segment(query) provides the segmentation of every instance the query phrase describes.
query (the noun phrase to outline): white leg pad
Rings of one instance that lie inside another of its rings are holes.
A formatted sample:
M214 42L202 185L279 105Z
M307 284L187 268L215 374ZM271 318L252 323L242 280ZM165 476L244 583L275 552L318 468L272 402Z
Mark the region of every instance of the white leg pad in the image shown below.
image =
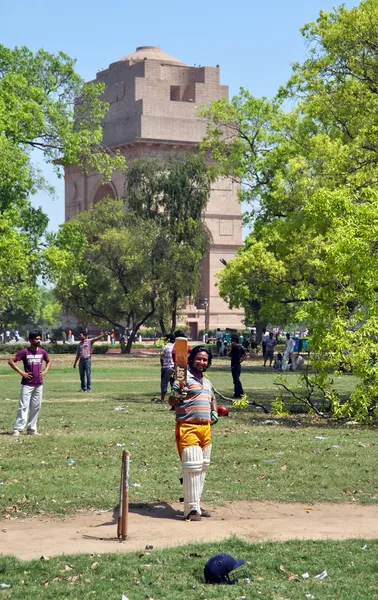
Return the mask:
M183 479L184 493L184 514L185 518L192 510L200 513L200 500L201 482L203 463L203 450L198 446L190 446L183 449L182 456Z
M201 476L200 497L201 498L203 492L204 484L206 476L207 471L210 465L210 459L212 447L212 443L204 448L203 453L203 462Z

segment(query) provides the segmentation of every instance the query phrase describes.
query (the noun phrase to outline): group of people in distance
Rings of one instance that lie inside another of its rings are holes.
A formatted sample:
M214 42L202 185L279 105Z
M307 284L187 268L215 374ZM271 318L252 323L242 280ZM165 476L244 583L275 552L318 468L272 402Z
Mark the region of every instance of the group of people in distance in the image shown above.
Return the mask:
M174 344L176 337L186 337L185 332L181 330L177 330L174 334L167 335L167 342L162 349L160 357L161 369L161 396L160 401L164 403L167 392L169 383L173 384L175 357ZM233 333L230 338L230 347L226 355L231 358L231 372L233 380L234 390L234 398L241 398L244 392L240 379L241 369L241 363L247 358L248 354L247 350L239 342L239 336ZM190 345L187 352L191 351Z
M274 336L272 331L268 332L265 328L262 335L262 350L264 362L263 366L265 367L268 360L270 368L274 360L274 368L278 370L287 370L290 368L294 371L296 367L294 351L295 345L295 340L291 337L290 333L286 333L286 339L284 353L277 353L276 360L274 357L274 349L278 342L278 335Z

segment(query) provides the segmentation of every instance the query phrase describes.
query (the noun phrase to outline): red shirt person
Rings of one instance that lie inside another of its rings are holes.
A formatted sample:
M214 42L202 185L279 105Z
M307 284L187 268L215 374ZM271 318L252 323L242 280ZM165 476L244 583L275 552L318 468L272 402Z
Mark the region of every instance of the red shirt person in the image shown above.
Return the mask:
M25 348L17 353L14 357L9 359L8 363L12 369L21 375L21 391L18 410L13 435L18 437L27 424L27 433L31 435L37 435L37 424L39 412L41 407L43 391L43 380L49 370L51 365L51 361L47 352L40 346L43 334L39 331L33 331L29 333L30 347ZM18 367L16 362L23 361L23 370ZM45 369L42 370L43 361L46 363Z

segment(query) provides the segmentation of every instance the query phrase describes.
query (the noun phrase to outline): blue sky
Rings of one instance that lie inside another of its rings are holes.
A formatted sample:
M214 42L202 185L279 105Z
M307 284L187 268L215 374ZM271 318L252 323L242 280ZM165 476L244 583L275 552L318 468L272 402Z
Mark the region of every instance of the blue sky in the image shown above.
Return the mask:
M257 96L272 96L290 75L291 63L304 60L306 53L306 44L299 31L300 26L316 19L321 9L328 11L337 3L331 0L238 0L227 3L223 0L192 0L188 3L171 0L145 0L141 2L114 0L67 0L63 3L43 0L18 0L2 7L2 43L9 47L25 45L35 51L42 47L51 52L62 50L77 60L77 71L86 80L93 79L98 71L143 45L156 45L187 64L208 65L220 64L222 84L229 85L231 95L236 94L241 85ZM45 175L56 188L56 197L53 201L49 196L38 195L33 200L36 205L41 205L50 218L50 229L55 229L64 219L64 184L54 174L52 168L39 162ZM344 3L349 7L359 4L357 0L349 0Z

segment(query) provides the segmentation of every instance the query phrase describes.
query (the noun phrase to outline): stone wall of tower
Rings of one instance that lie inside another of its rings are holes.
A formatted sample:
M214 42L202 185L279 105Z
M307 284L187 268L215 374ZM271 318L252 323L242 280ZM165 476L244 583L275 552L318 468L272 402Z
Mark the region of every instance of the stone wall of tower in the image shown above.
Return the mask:
M220 84L220 71L218 67L191 67L178 62L147 58L135 59L135 55L112 64L105 70L97 74L96 80L105 84L104 98L109 104L109 110L103 121L103 142L108 146L120 150L125 156L128 164L139 157L160 157L170 153L194 150L205 135L206 125L204 120L198 118L197 108L216 99L228 97L228 87ZM206 213L206 222L211 238L211 245L202 265L200 300L207 300L206 312L201 303L197 306L187 304L186 317L193 331L203 329L207 323L209 329L230 327L235 328L242 327L243 312L239 310L230 310L225 302L220 298L216 284L216 275L222 268L221 259L230 260L242 243L241 208L239 203L237 185L226 179L221 179L213 185ZM104 187L98 174L84 174L74 167L67 167L65 175L65 194L66 220L108 194L116 198L124 195L124 175L120 172L114 172L111 183Z

